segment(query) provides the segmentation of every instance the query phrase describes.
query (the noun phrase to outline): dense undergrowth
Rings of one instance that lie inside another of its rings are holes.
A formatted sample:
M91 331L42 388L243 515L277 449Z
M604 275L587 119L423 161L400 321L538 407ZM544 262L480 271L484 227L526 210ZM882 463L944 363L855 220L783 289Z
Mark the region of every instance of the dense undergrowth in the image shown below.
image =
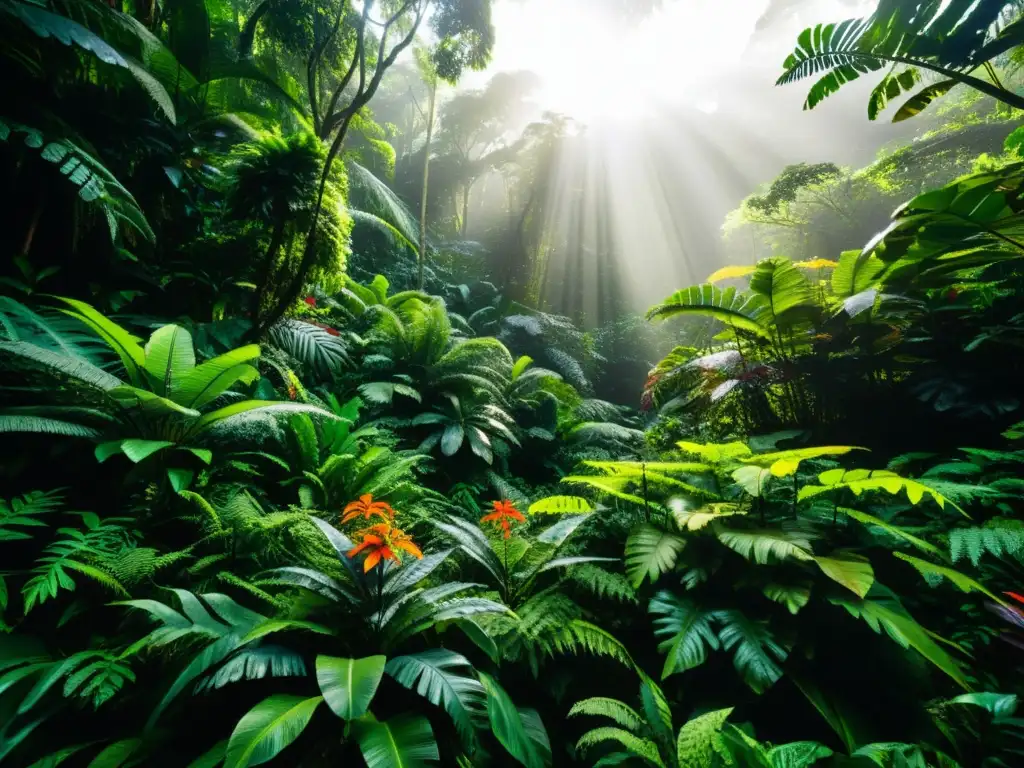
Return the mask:
M18 191L4 207L0 360L0 764L16 766L520 766L1009 767L1024 761L1024 722L1017 716L1024 638L1024 423L1022 413L1024 173L1017 76L1018 4L952 2L960 26L942 23L944 4L926 2L912 19L887 0L870 19L805 32L783 80L819 74L807 106L898 58L913 74L890 69L872 96L871 117L903 92L922 87L896 115L907 119L955 86L980 92L960 104L973 118L947 131L958 151L947 157L914 145L887 152L867 171L794 165L730 217L765 249L667 297L647 312L588 329L536 302L547 157L570 134L550 115L510 146L480 151L504 131L495 100L519 98L508 82L447 108L429 199L454 203L420 222L395 192L429 156L436 84L485 63L493 38L487 2L381 3L384 25L367 16L375 4L170 2L162 4L0 0L4 103L0 124L4 182ZM367 106L431 6L435 44L417 50L419 87L430 91L430 110L378 123ZM463 238L475 179L512 162L519 188L486 245ZM880 234L861 236L875 224L872 188L903 202ZM476 109L488 109L490 138L458 139ZM978 125L991 126L996 146L976 147ZM846 228L820 223L822 209L853 222Z

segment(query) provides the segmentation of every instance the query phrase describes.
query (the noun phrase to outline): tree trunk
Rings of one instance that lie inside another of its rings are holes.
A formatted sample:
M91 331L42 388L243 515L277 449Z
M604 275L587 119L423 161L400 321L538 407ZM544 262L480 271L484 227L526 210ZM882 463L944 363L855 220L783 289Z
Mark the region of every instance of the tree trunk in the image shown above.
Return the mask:
M468 227L468 218L470 195L472 185L472 181L468 181L465 186L463 196L463 210L461 226L461 234L464 240L465 239Z
M426 223L428 192L429 165L435 113L437 82L436 74L432 79L428 111L426 140L424 150L419 228L418 279L418 287L421 291L424 286L424 269L426 257Z
M263 260L260 273L257 277L257 286L254 296L251 314L254 324L258 323L260 312L274 273L274 265L277 253L280 249L284 239L286 220L286 216L279 216L275 222L269 246Z

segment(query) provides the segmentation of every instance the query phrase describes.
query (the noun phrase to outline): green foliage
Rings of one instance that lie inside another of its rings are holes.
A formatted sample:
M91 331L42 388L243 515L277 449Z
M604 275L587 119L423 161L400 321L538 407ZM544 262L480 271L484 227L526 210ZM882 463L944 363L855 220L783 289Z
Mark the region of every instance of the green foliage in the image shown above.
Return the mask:
M920 82L917 67L943 76L944 80L920 91L897 112L894 120L898 121L917 114L931 101L960 82L1020 108L1021 102L1001 87L967 74L1018 44L1019 30L1012 23L981 45L971 45L985 36L1003 8L996 3L974 3L958 0L952 3L931 2L912 12L893 2L881 2L872 16L808 28L800 36L797 49L787 58L779 85L824 73L810 89L804 109L811 109L844 85L867 73L880 70L887 66L912 65L901 72L887 75L873 92L868 111L869 119L874 119L886 102Z
M727 325L757 334L766 333L756 318L756 313L763 305L760 298L749 297L737 292L735 288L721 289L711 283L692 287L674 294L648 311L648 319L690 315L708 317L721 321Z
M426 718L411 716L399 716L384 722L369 722L359 723L356 737L368 768L422 768L439 764L439 751L429 722Z
M664 573L671 570L675 565L679 553L685 545L685 541L677 535L650 524L642 524L631 531L626 543L625 557L627 573L634 588L639 588L646 577L653 583Z
M438 80L484 64L494 43L489 1L435 0L380 4L56 3L0 2L6 117L0 120L11 256L0 283L26 303L0 296L0 435L5 436L0 530L0 764L183 766L284 764L601 766L1016 765L1019 747L1018 690L1021 452L1006 444L1019 434L1022 158L1017 132L1021 23L1017 4L882 0L871 17L805 31L782 79L819 75L808 108L859 76L878 71L869 118L897 100L896 120L914 115L961 83L987 98L931 114L947 123L855 170L797 162L744 202L736 217L768 229L770 242L652 307L648 318L689 317L697 322L648 328L637 315L603 322L626 307L599 256L596 314L584 280L551 271L576 245L550 229L560 193L551 171L593 145L563 118L544 116L524 129L531 76L498 76L484 91L442 96L439 136L423 142ZM754 733L808 737L834 729L844 754L817 742L761 743ZM426 21L436 39L415 70L400 61ZM882 457L876 470L858 469L854 442ZM568 185L567 211L592 192L590 183ZM661 654L663 690L641 670ZM859 247L904 196L886 231ZM770 2L765 18L791 14L793 3ZM666 350L649 375L637 412L633 387ZM949 681L972 692L949 699Z
M85 202L96 205L103 213L107 222L111 240L117 242L122 225L126 226L149 240L154 240L155 236L146 218L134 197L99 160L67 139L46 139L40 130L0 119L0 141L9 142L15 134L24 134L24 143L26 147L40 150L39 158L57 166L60 172L77 190L78 196ZM11 3L15 8L32 9L32 13L41 13L56 18L60 18L26 3Z
M274 758L300 735L323 699L319 696L308 698L279 694L267 698L247 713L239 722L231 736L225 757L225 765L237 768L265 763Z
M478 679L458 673L454 670L473 670L469 660L459 654L443 649L432 649L421 653L395 657L387 662L386 670L396 681L427 699L433 704L446 709L463 739L472 740L476 720L485 708L486 693Z
M335 714L343 720L354 720L363 716L368 710L382 678L387 660L385 656L377 656L360 659L347 659L324 656L318 656L316 662L316 675L323 699Z

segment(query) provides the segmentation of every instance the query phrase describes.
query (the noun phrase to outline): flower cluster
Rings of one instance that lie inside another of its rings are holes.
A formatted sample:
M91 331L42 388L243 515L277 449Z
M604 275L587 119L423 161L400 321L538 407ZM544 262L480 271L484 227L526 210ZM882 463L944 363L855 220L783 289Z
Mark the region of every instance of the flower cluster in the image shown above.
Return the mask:
M375 517L379 518L383 521L355 532L355 536L358 541L357 545L347 553L347 557L354 558L361 553L365 553L363 564L364 572L368 572L384 561L391 560L401 565L403 552L419 559L423 559L423 553L409 535L393 524L397 512L385 501L374 501L372 494L365 494L348 504L343 508L341 523L346 523L359 518L368 521Z
M402 559L401 552L405 552L419 559L423 559L423 553L408 534L388 523L381 523L369 527L357 533L361 538L360 543L347 553L351 559L362 552L366 552L363 567L366 573L384 560L391 560L400 564Z
M510 500L506 499L493 502L493 512L483 516L480 521L481 523L490 522L503 529L503 538L508 539L511 534L511 525L513 521L521 523L526 521L522 513L518 511Z

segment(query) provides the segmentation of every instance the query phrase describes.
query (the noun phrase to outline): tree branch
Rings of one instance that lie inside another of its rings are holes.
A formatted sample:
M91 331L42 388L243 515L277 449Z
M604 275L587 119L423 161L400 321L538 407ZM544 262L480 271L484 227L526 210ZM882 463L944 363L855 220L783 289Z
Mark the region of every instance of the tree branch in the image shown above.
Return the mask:
M314 37L314 45L307 63L307 85L309 93L309 98L314 124L314 130L319 135L321 124L321 118L319 113L318 100L317 74L322 56L333 41L337 34L346 11L347 5L342 5L337 14L333 27L330 32L322 41L318 41Z
M373 0L365 0L363 11L357 26L357 35L356 50L350 65L333 93L324 115L320 133L320 138L327 138L335 122L336 117L334 113L339 98L351 80L357 67L363 61L365 42L365 31L367 20Z

